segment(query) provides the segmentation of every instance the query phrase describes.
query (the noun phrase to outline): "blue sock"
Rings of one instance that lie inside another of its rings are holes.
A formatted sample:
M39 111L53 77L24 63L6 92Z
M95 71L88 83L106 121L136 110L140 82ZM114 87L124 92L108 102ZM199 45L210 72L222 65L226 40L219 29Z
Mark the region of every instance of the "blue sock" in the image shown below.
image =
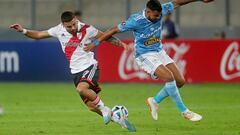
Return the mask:
M176 82L174 81L170 82L167 82L165 85L165 91L169 94L172 99L176 104L180 112L183 112L187 110L185 109L187 109L182 100L178 89L176 85Z
M169 96L166 90L165 89L165 85L157 94L154 98L154 99L158 104L164 99Z

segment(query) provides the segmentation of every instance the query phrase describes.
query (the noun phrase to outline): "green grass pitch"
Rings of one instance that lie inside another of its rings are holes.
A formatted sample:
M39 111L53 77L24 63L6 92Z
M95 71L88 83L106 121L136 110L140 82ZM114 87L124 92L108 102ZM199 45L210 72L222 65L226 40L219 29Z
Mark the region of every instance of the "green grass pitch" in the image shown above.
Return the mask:
M182 118L174 103L168 98L161 103L159 107L159 121L152 120L149 110L145 103L147 97L155 95L162 85L152 84L100 84L103 90L100 95L105 104L111 107L117 104L123 104L129 109L129 120L135 124L137 131L136 133L129 133L128 131L113 123L109 123L109 125L104 125L101 117L89 111L84 105L76 92L72 83L0 83L0 104L4 107L5 113L0 118L0 135L126 135L130 134L139 135L240 135L240 84L199 84L187 85L181 89L181 94L185 103L190 109L203 115L203 121L195 123L190 122Z

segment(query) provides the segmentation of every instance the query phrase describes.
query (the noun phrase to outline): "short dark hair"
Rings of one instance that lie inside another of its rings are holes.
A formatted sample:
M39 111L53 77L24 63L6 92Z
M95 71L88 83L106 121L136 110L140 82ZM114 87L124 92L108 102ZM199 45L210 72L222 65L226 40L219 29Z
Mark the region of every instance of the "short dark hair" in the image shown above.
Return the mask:
M82 12L80 11L75 11L74 14L76 16L82 16Z
M73 12L69 11L66 11L62 13L61 16L61 21L64 22L68 22L72 21L72 20L75 16Z
M146 5L146 7L153 11L156 11L154 10L161 12L162 11L162 7L160 2L157 0L149 0Z

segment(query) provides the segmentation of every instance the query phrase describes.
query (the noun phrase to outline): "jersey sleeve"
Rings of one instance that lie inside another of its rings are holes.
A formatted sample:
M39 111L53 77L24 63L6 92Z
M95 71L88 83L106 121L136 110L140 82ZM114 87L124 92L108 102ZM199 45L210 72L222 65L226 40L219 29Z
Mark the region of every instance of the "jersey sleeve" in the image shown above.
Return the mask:
M56 27L53 27L47 30L47 31L50 36L57 37L58 26L54 26Z
M174 10L174 6L172 2L169 2L162 4L162 14L165 15L172 13Z
M131 16L128 20L119 24L118 23L118 28L121 32L130 31L136 29L136 25L137 27L136 22Z
M90 37L88 38L93 38L97 36L98 32L98 30L94 27L90 25L89 29L88 27L89 31L88 29L89 33L88 36Z

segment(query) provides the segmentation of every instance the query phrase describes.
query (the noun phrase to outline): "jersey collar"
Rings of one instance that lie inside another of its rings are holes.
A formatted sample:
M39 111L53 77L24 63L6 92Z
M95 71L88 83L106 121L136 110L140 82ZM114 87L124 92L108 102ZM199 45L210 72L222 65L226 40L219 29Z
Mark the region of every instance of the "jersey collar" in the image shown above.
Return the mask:
M142 12L143 17L147 20L147 21L152 23L153 22L149 20L145 15L145 13L146 9L145 8ZM161 13L160 20L162 18L162 14Z
M79 20L77 21L78 29L77 31L79 32L80 30L83 26L83 24L82 26Z
M151 22L149 19L148 20L145 14L146 9L145 8L142 12L143 17L149 22Z

